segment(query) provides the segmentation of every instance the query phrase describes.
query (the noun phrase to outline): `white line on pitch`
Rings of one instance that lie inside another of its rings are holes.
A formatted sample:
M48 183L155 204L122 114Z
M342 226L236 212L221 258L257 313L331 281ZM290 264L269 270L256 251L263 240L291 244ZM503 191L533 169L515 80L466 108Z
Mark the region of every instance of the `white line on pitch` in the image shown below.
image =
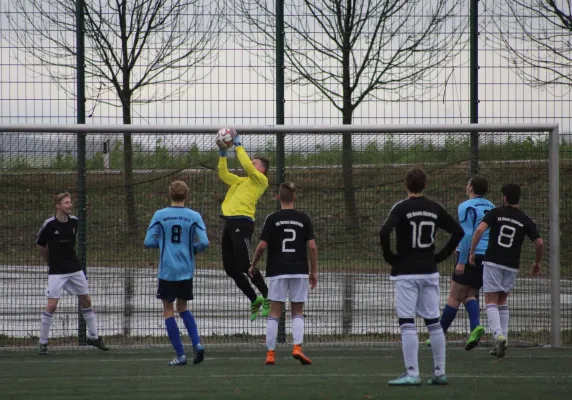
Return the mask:
M159 362L167 360L170 356L166 355L164 357L150 358L126 358L92 359L79 357L75 358L57 359L20 359L13 357L9 359L0 359L0 365L5 364L32 363L36 364L55 363L84 363L88 362L105 363L113 363L117 362L126 363L149 362ZM364 360L401 359L401 356L311 356L312 359L320 360L349 359ZM508 355L506 359L540 359L544 358L551 359L572 359L572 355ZM261 360L264 358L262 352L260 357L207 357L204 361L243 361L241 360L252 361ZM475 355L470 358L488 359L493 360L496 357L489 355ZM277 357L279 359L290 359L291 357L285 355Z
M314 378L335 377L343 378L378 377L396 377L398 373L368 373L364 374L340 373L329 373L309 374L305 373L303 374L259 374L260 377L293 378L305 378L310 377ZM500 375L458 374L448 375L449 378L458 379L534 379L542 378L557 379L572 379L572 375ZM95 376L73 377L74 380L133 380L170 379L177 377L187 377L190 375L149 375L145 376L141 375L125 376ZM211 374L207 375L192 375L196 378L207 379L233 379L252 378L253 374L237 374L233 375L227 374ZM17 377L18 381L36 381L40 380L57 381L69 381L71 377L55 377L41 376L39 377ZM0 377L0 381L14 380L14 377Z

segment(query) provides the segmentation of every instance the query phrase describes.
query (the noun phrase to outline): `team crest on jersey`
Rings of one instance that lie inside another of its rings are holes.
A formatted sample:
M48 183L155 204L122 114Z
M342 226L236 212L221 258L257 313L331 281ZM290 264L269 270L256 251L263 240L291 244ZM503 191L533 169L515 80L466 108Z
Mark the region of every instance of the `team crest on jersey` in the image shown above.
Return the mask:
M57 229L54 233L54 235L59 235L59 231Z

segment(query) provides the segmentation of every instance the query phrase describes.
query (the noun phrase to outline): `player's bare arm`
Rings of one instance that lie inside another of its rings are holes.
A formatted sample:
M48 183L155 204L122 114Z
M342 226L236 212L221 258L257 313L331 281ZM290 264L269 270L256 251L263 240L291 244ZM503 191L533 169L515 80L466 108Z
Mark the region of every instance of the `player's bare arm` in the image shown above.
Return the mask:
M481 222L475 232L474 232L473 236L469 253L469 262L470 264L474 264L475 260L475 254L476 248L484 233L488 228L488 224L484 223L486 222Z
M534 275L538 275L540 272L540 264L543 256L544 250L544 244L542 238L538 238L533 241L533 244L535 248L535 260L532 266L532 270L531 274Z
M37 245L41 256L47 262L45 263L49 262L49 250L47 245L45 246Z
M318 255L316 241L313 239L308 241L308 247L310 251L310 261L311 265L310 278L309 276L311 289L314 289L317 285L318 280L317 275L317 259Z
M267 242L262 240L261 240L257 247L255 251L254 257L248 272L249 276L253 277L256 270L256 266L260 259L264 253L267 247Z

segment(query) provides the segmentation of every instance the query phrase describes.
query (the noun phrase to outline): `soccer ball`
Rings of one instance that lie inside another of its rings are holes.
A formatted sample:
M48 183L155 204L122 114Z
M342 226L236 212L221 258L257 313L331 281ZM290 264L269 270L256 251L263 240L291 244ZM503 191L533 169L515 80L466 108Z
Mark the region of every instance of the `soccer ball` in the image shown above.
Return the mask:
M224 149L228 149L232 147L233 145L233 130L228 128L221 128L216 134L215 138L215 142L217 146Z

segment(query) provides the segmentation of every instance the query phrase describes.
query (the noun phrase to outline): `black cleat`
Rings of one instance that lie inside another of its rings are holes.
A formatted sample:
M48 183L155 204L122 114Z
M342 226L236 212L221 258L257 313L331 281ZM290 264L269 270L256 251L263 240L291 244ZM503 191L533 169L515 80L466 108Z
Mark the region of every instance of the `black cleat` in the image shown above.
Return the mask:
M98 339L92 339L88 338L86 344L87 342L87 345L93 346L99 349L104 351L108 351L110 350L104 343L101 337L96 338Z
M38 354L41 355L47 355L48 350L48 346L47 343L41 344L43 343L39 343L37 349Z

